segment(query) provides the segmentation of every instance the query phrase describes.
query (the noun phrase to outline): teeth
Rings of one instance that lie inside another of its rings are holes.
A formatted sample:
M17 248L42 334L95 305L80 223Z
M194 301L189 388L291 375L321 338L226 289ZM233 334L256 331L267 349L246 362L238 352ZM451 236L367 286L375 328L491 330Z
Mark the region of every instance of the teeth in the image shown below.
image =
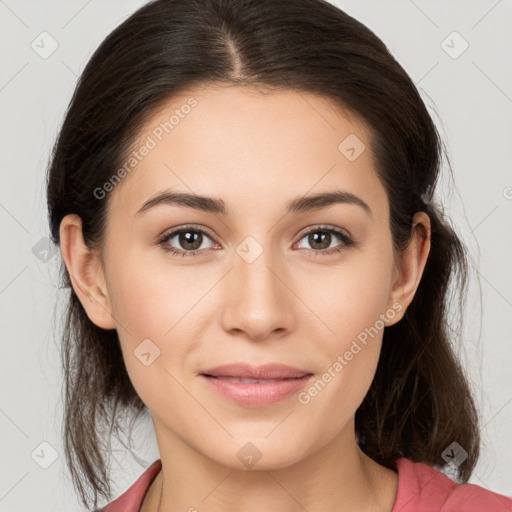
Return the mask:
M269 383L278 382L285 379L257 379L241 378L227 377L222 376L216 378L232 381L232 382L247 383L253 384L254 383Z

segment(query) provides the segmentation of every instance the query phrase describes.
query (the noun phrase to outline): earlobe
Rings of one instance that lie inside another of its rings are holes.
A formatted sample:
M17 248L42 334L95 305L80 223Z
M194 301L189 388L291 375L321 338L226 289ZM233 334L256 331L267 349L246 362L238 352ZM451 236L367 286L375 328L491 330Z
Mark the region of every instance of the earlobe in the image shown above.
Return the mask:
M85 310L90 320L96 325L104 329L112 329L116 327L112 312L110 300L107 289L102 266L97 253L84 244L81 218L75 214L70 214L63 218L60 225L60 247L62 258L67 269L74 290Z
M429 216L424 212L418 212L413 216L412 227L413 233L409 244L400 256L398 264L398 271L390 295L390 304L400 304L400 313L394 317L392 322L385 324L390 326L398 322L403 316L407 308L413 299L420 282L427 260L430 249L430 245L431 225Z

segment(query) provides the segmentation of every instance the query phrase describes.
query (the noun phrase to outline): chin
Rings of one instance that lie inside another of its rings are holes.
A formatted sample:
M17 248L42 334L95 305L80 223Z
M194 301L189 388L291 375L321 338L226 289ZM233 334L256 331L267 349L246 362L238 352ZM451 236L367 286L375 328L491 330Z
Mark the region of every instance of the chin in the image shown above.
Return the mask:
M232 440L228 443L219 443L219 447L224 447L224 451L213 453L203 453L214 460L218 463L235 470L254 471L277 470L289 467L299 462L308 456L309 454L304 441L297 444L288 442L284 439L266 439L267 433L259 437L255 436Z

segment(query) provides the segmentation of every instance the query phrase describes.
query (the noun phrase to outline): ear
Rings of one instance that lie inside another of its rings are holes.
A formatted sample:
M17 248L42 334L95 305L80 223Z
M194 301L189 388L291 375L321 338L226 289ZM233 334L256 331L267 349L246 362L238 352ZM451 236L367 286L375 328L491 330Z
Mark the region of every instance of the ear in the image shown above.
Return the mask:
M107 329L115 329L115 324L102 265L97 251L88 248L84 243L81 218L77 215L71 214L63 218L60 225L60 248L62 257L68 271L73 288L91 321L100 328Z
M407 308L412 301L421 279L430 250L431 227L430 218L425 212L417 212L414 216L412 222L412 227L413 233L410 241L407 247L400 255L395 269L393 286L390 293L388 305L398 312L392 319L386 322L386 326L392 325L400 320L404 315ZM400 309L396 306L400 304Z

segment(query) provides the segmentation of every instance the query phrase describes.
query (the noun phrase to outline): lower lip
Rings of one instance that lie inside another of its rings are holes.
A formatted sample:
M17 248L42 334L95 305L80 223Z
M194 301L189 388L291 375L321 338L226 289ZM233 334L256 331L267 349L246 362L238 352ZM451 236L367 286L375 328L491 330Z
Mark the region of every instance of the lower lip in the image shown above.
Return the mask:
M210 377L203 375L199 376L203 379L216 391L234 401L242 405L255 406L265 406L285 399L293 395L301 390L313 375L309 374L301 378L287 379L273 382L247 383L236 382L225 379Z

